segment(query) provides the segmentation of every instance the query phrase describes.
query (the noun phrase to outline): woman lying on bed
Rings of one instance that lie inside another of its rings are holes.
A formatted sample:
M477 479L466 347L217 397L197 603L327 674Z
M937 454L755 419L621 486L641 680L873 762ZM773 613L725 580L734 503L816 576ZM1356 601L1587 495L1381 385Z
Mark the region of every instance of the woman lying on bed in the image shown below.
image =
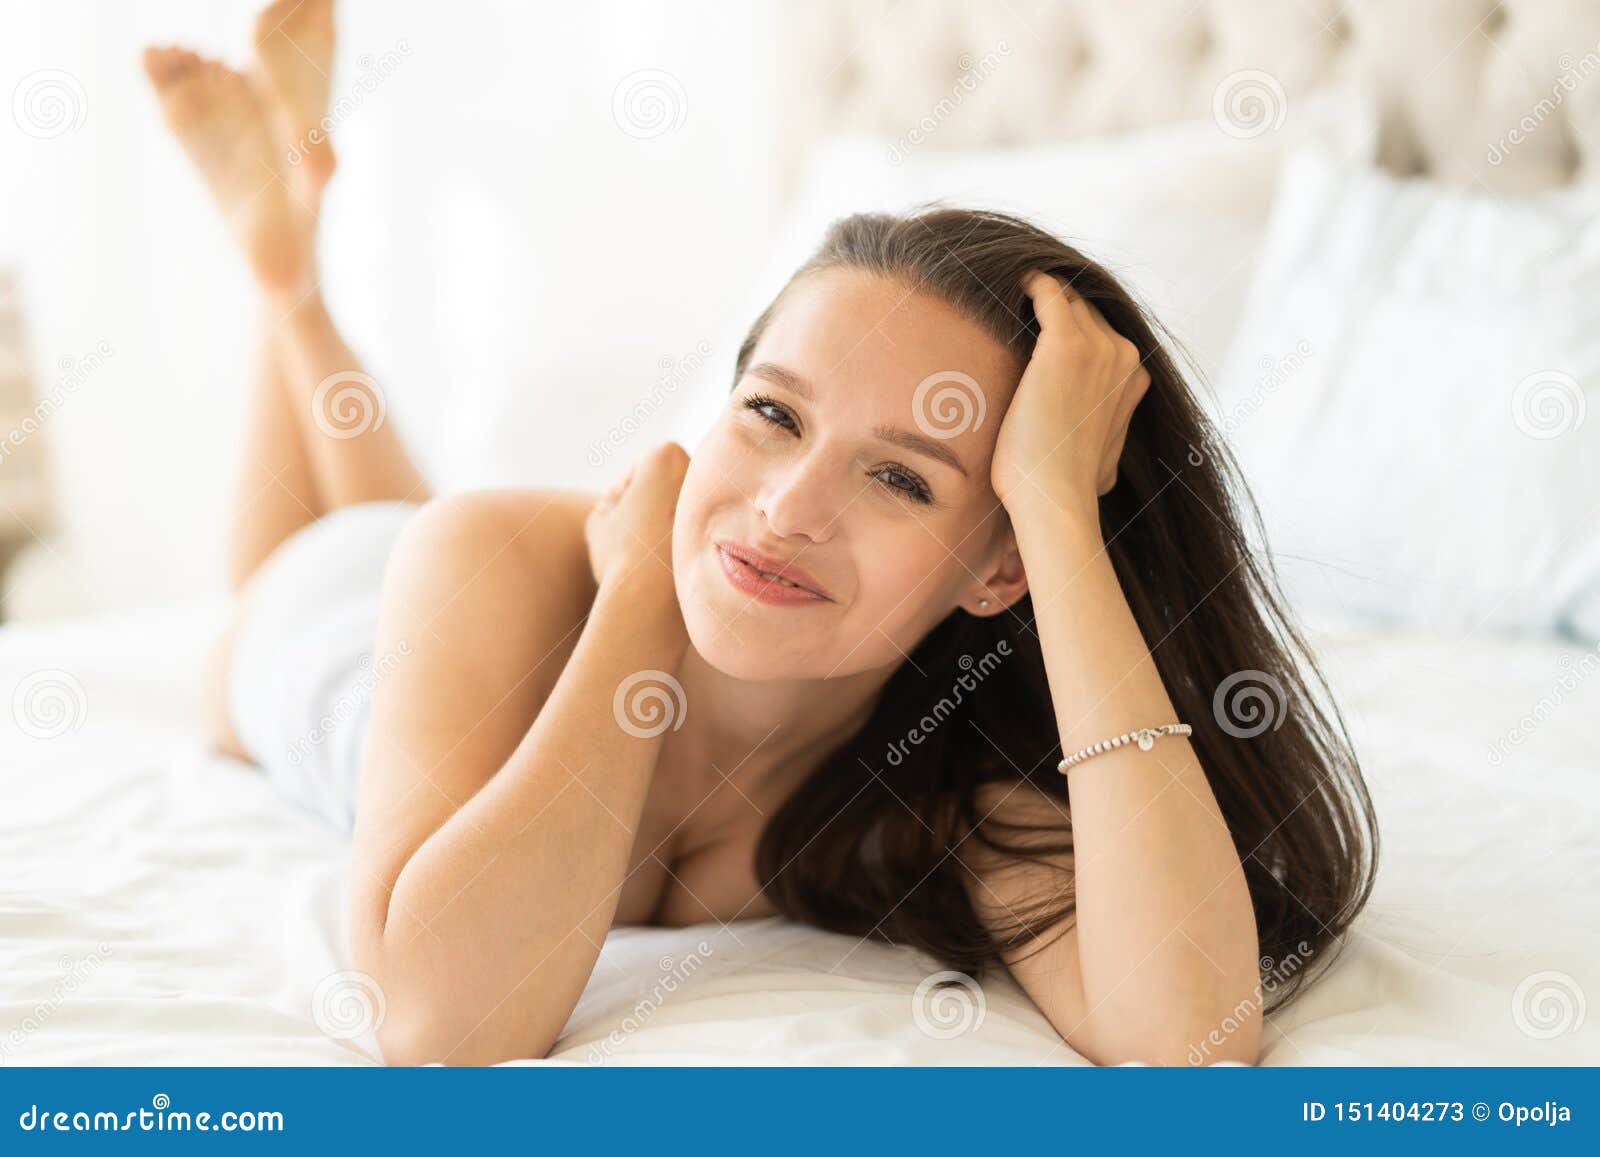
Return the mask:
M1248 498L1151 321L1104 268L1020 219L955 209L843 219L748 332L725 409L690 454L672 443L650 450L605 494L505 489L434 498L382 413L336 409L380 400L326 312L314 271L315 210L334 163L322 131L333 36L328 0L283 1L261 16L256 66L246 75L181 50L150 50L145 61L168 121L228 217L262 292L263 331L231 548L240 613L216 652L216 740L353 830L349 951L387 997L378 1041L390 1062L490 1062L547 1055L564 1027L613 925L729 922L778 914L848 935L917 946L950 971L1009 970L1072 1047L1094 1062L1188 1063L1257 1059L1264 1010L1281 1006L1328 957L1370 891L1377 835L1360 773L1321 676L1241 530Z

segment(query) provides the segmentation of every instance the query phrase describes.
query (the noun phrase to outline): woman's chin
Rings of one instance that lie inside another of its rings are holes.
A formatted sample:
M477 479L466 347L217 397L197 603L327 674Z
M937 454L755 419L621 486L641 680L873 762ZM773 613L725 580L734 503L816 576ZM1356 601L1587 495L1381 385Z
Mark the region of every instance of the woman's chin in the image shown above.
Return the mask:
M764 641L757 638L761 632L755 623L719 618L718 612L702 606L696 609L685 608L684 617L691 645L705 663L728 677L751 681L785 677L790 673L781 657Z

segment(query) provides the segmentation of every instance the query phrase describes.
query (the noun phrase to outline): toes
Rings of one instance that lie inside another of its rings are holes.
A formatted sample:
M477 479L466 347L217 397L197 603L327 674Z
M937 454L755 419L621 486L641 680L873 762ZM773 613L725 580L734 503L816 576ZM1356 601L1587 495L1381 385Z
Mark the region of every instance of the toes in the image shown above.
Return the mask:
M152 83L158 86L168 85L192 68L194 61L198 59L195 54L184 49L170 46L149 46L144 51L142 57L143 66Z
M152 84L160 85L166 76L166 54L168 50L154 46L147 46L143 51L141 58L143 68Z

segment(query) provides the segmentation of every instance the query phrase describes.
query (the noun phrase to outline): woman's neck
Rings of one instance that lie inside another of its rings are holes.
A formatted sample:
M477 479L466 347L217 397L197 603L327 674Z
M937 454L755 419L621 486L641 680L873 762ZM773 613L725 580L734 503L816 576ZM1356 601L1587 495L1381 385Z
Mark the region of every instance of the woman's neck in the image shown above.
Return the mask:
M687 705L684 729L695 752L729 780L761 789L788 786L775 781L805 778L821 758L860 729L871 716L896 665L833 678L752 681L735 678L710 665L691 645L678 672Z

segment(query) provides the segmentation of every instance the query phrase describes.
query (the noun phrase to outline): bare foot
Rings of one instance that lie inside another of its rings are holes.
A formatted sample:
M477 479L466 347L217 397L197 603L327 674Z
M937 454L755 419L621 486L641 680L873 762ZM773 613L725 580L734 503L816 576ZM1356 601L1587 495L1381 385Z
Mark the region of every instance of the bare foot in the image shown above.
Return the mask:
M246 76L182 48L147 48L143 64L160 99L167 124L203 176L258 279L269 289L291 290L308 281L312 270L312 242L315 220L311 211L293 200L283 180L281 149L268 120L267 104Z
M304 184L305 195L314 199L332 174L336 162L324 123L328 111L334 42L333 0L273 0L258 15L255 27L256 56L261 74L274 99L274 117L287 160Z

